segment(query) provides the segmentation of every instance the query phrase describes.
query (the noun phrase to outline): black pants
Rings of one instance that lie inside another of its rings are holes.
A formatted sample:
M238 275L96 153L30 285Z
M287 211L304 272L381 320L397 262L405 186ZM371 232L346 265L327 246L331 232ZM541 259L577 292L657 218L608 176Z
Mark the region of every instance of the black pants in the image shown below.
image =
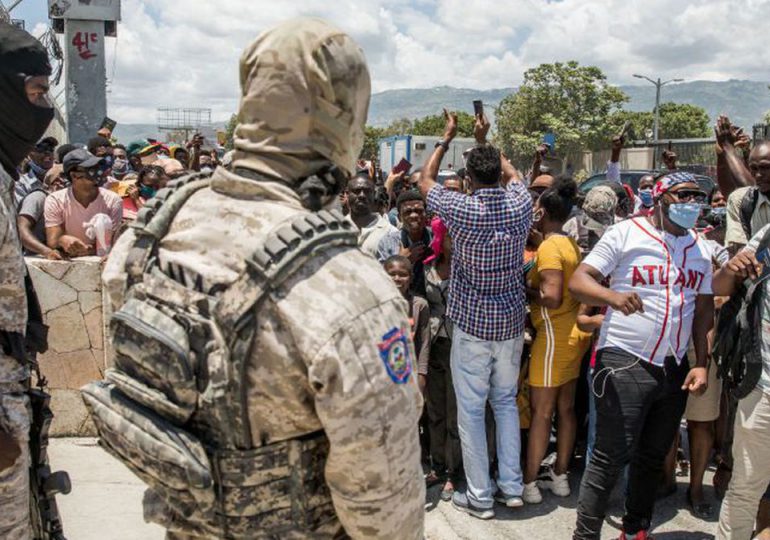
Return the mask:
M655 366L620 349L608 348L598 351L594 375L594 385L597 414L596 439L594 453L582 479L578 503L577 527L573 539L578 540L598 540L611 493L621 470L630 463L628 491L623 527L626 533L632 535L649 528L658 484L660 480L665 457L673 442L686 405L687 393L681 389L689 368L686 357L678 366L674 357L666 357L664 368Z
M438 337L432 345L430 353L426 397L431 454L434 470L439 474L448 473L449 479L456 483L463 479L461 448L457 422L457 407L450 365L450 359L451 339Z

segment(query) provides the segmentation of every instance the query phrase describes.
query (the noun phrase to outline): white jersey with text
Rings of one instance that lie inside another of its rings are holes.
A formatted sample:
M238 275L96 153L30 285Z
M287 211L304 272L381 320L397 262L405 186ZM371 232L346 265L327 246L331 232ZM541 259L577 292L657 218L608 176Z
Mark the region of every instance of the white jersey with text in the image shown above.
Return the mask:
M610 227L584 261L610 279L610 289L619 292L636 292L641 299L644 311L627 316L608 308L601 330L597 349L616 347L661 367L667 356L674 356L680 362L687 350L691 334L697 295L712 295L712 273L711 252L704 239L692 231L682 237L659 231L645 218L633 218Z

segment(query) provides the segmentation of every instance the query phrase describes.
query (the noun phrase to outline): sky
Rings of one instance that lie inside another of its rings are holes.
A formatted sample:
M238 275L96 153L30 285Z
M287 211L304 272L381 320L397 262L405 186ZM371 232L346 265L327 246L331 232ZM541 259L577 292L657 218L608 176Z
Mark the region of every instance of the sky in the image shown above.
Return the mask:
M637 72L652 77L710 80L746 79L770 82L770 67L767 38L770 33L770 0L504 0L271 0L123 0L118 37L107 41L108 115L123 123L155 123L157 107L210 107L214 119L224 119L237 110L239 92L237 71L240 52L261 31L286 18L303 15L321 16L351 34L364 50L368 60L374 92L397 88L423 88L443 85L479 89L510 87L521 83L525 70L544 62L575 60L602 68L612 84L640 84L632 75ZM23 0L12 16L26 19L28 29L34 33L43 31L47 23L46 0Z

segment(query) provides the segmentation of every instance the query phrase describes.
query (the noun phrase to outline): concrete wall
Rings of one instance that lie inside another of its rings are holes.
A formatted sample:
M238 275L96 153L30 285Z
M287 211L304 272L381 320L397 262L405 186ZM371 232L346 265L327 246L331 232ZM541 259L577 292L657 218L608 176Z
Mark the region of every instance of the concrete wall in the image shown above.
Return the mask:
M27 258L27 264L43 311L45 323L49 326L48 352L38 357L43 375L48 379L52 400L51 406L55 416L51 428L51 434L57 436L77 436L96 435L80 396L78 389L88 382L102 378L105 367L105 341L100 259L96 257L86 257L66 262L32 258Z
M634 148L626 148L622 150L620 158L621 170L644 170L652 168L654 148ZM611 154L611 150L603 150L595 152L584 152L583 158L582 168L588 171L589 175L598 172L602 172L606 171L606 165L610 158Z

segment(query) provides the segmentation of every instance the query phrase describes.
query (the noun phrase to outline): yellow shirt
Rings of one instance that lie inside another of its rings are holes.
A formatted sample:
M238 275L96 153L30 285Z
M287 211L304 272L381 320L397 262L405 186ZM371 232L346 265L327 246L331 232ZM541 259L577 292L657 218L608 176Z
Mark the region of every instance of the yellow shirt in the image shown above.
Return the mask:
M564 235L553 235L542 242L537 251L536 265L530 271L528 277L533 287L540 287L540 272L547 270L558 270L563 272L563 298L561 306L555 309L548 309L548 313L551 318L570 313L575 317L580 303L570 295L568 288L569 281L581 261L580 249L574 239ZM541 310L533 308L531 316L534 325L538 326L542 319Z

